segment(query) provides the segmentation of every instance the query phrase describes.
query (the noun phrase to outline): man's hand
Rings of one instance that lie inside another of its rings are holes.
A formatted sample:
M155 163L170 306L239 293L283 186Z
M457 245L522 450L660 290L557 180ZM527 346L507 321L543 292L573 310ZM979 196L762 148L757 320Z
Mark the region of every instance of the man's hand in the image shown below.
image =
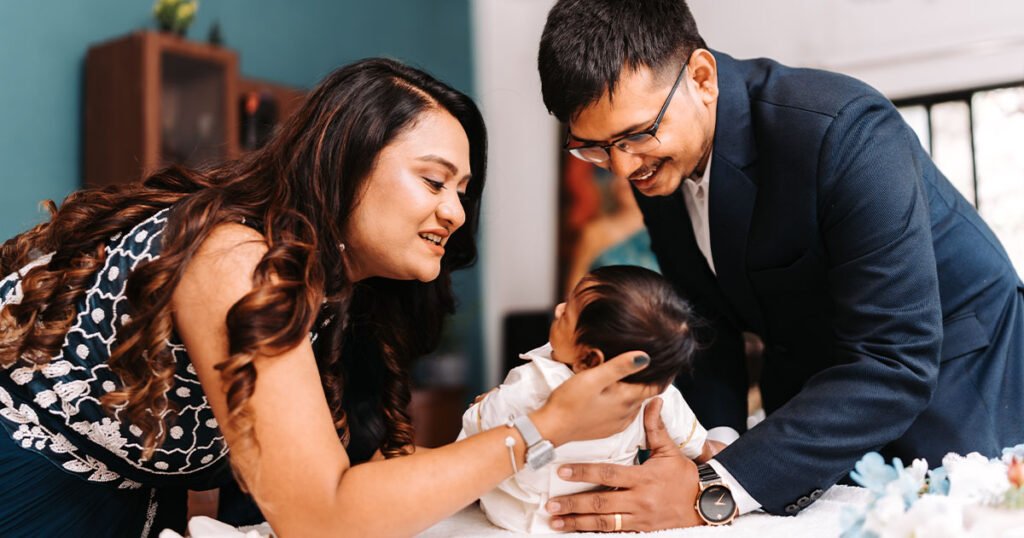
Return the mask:
M655 398L646 408L644 421L651 457L641 466L625 466L609 464L574 464L561 466L558 473L564 480L596 483L617 489L610 491L597 491L550 499L546 509L552 514L551 527L558 530L575 531L646 531L695 526L703 523L695 511L695 503L698 490L698 478L695 464L686 458L668 435L660 415L662 403L660 398ZM621 527L616 529L615 513L621 516Z

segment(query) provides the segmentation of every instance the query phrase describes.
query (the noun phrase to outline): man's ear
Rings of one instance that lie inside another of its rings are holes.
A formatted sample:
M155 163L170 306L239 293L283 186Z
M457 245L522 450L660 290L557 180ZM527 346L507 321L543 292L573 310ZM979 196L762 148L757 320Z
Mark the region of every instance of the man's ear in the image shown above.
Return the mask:
M691 56L689 64L691 75L701 99L706 104L710 104L716 102L719 94L717 71L717 62L712 53L705 49L696 49Z
M593 368L602 364L605 359L603 352L601 350L594 348L588 348L581 362L586 369Z

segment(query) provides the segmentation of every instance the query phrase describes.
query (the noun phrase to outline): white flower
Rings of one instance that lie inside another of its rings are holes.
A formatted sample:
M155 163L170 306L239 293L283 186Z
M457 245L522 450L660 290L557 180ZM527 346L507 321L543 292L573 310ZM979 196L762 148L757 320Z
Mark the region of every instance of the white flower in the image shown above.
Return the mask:
M1013 447L1008 447L1003 449L1002 454L1002 461L1008 465L1015 456L1019 460L1024 461L1024 443L1017 445Z
M904 500L901 492L898 487L887 487L885 494L879 497L865 516L864 530L872 532L882 537L891 524L904 514L905 508Z
M931 495L925 495L919 499L903 514L893 519L883 531L879 533L881 538L912 538L917 537L940 538L955 538L965 536L963 521L963 505L957 500L945 496Z
M920 458L913 460L913 461L910 467L905 468L905 472L908 474L923 488L925 484L925 480L928 470L929 470L927 460Z
M966 502L986 504L998 501L1010 486L1007 473L1007 466L999 460L990 460L975 451L966 456L962 456L952 453L947 454L943 459L943 466L948 472L950 487L949 496Z

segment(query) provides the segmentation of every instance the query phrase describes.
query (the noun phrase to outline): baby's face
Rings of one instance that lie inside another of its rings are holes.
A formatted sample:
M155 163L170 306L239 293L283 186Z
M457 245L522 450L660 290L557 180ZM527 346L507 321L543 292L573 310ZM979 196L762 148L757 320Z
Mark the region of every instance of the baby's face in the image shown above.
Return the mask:
M583 369L581 360L584 356L584 351L575 341L576 324L580 310L584 305L580 299L581 291L586 288L579 286L570 293L567 301L556 305L554 312L554 320L549 331L549 338L552 348L552 358L571 367L575 373Z

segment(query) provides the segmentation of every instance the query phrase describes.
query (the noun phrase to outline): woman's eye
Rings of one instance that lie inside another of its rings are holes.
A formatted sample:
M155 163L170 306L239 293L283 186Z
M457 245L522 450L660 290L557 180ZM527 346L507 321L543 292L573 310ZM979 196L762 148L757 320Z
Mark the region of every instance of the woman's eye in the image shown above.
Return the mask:
M444 189L444 183L440 181L433 180L425 177L421 179L423 179L430 187L432 189L436 192Z

